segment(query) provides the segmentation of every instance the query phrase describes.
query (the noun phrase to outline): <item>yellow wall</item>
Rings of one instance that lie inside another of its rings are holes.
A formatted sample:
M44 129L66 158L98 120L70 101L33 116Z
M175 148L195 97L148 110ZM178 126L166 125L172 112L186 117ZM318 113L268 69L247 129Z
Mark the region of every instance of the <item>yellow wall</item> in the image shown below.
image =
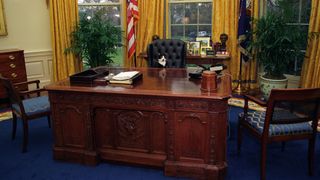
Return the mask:
M4 10L7 27L8 35L6 36L0 36L0 49L5 49L16 48L25 50L25 52L51 51L51 47L49 10L47 7L46 0L2 0L4 5Z

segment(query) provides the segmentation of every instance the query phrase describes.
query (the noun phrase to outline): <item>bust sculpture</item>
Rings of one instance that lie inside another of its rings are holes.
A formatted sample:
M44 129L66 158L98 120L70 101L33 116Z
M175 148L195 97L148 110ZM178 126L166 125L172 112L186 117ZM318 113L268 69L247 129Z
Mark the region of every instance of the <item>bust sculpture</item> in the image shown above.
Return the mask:
M227 39L228 41L228 35L224 33L223 32L220 36L221 46L220 47L220 51L227 51L226 44Z

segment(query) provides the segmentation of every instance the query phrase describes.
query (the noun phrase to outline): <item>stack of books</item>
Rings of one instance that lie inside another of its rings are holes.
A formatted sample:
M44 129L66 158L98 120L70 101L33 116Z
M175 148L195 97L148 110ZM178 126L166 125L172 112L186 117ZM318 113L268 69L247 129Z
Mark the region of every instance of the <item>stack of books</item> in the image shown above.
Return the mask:
M134 83L138 80L142 78L142 73L141 73L138 71L125 71L127 72L122 72L112 77L109 81L109 83L114 84L129 84L129 85Z

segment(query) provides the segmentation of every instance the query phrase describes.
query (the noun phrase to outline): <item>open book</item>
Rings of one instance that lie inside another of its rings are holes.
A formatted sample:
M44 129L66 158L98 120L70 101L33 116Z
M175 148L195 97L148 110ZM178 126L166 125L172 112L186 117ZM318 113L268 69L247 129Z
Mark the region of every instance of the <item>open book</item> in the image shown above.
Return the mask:
M112 79L110 79L109 83L126 84L133 84L135 80L141 79L142 75L139 71L125 71L127 72L122 72L112 77Z

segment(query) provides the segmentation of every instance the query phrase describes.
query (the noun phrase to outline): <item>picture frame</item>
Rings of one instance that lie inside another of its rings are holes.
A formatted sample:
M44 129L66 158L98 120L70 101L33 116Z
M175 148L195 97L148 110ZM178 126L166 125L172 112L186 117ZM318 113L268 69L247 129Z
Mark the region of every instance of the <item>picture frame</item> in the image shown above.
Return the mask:
M4 1L0 0L0 36L4 36L7 35L7 32L5 19L4 8L3 2Z
M201 53L199 54L203 55L207 55L207 51L209 51L213 49L210 47L201 47Z
M191 52L192 52L193 55L199 55L200 51L200 48L201 46L199 41L190 41L189 43L189 47L188 51Z
M196 37L196 41L199 41L201 43L201 47L211 47L210 44L210 37Z

